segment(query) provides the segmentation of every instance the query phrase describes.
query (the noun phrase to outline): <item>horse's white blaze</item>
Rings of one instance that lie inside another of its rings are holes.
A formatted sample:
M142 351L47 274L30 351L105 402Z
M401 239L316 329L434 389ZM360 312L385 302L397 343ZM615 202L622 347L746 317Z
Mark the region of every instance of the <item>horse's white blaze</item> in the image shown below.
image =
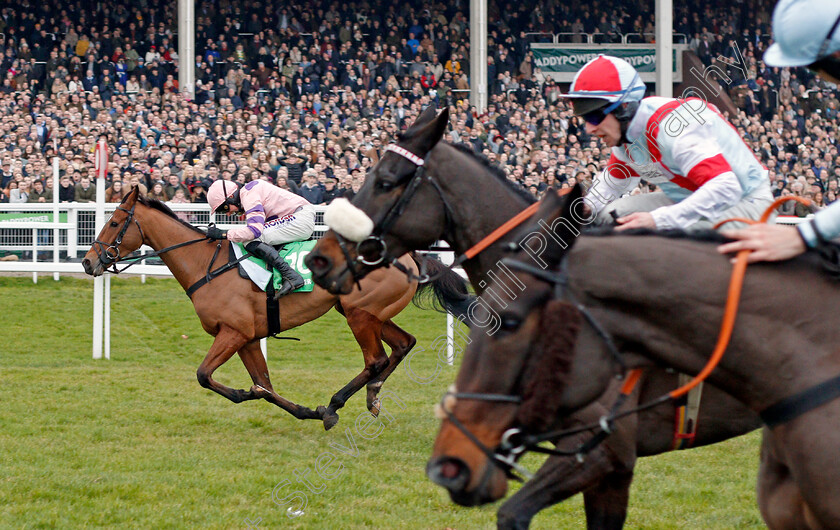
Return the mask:
M324 215L324 220L325 224L337 233L350 241L359 242L371 235L374 225L373 221L361 210L353 205L345 198L337 198L327 208Z

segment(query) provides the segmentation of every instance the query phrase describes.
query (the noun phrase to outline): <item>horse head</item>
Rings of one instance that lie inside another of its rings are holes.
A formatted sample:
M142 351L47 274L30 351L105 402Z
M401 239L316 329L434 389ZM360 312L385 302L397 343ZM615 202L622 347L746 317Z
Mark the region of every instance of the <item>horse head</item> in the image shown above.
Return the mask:
M455 386L444 398L435 413L443 420L427 470L429 478L448 490L453 501L465 506L494 501L504 496L507 486L506 475L514 465L511 453L503 454L506 434L517 428L521 432L542 432L554 422L561 406L562 390L572 372L571 361L582 320L576 306L555 297L555 283L506 265L504 273L495 275L482 296L479 311L495 314L498 325L490 328L473 326ZM543 221L520 230L517 235L521 250L512 254L515 259L533 261L525 267L538 274L552 274L575 241L581 222L574 209L579 207L581 193L578 186L564 199L549 190L533 218ZM492 320L477 314L481 321Z
M365 183L351 203L340 199L333 201L325 215L325 220L332 230L328 231L304 260L318 285L336 294L347 294L354 283L379 266L387 266L396 258L415 248L424 248L436 241L444 229L447 213L437 185L427 175L435 170L431 153L443 136L449 121L449 109L443 109L437 116L434 107L427 107L409 129L399 136L399 141L389 147L367 177Z
M101 275L109 266L114 265L120 258L129 254L140 247L143 243L144 236L135 217L135 210L139 195L139 187L134 187L123 199L110 218L104 225L91 248L85 255L82 264L87 274L95 276Z

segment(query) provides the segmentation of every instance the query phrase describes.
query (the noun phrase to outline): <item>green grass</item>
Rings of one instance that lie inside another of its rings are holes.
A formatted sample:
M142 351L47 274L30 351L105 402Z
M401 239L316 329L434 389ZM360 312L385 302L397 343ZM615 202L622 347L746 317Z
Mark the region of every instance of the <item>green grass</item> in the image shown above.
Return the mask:
M425 479L424 469L438 425L431 408L455 376L455 368L446 368L428 385L417 384L401 366L384 386L405 403L404 410L393 406L392 421L365 440L357 430L356 419L365 420L364 395L356 395L342 411L338 427L325 433L319 421L300 422L263 400L236 405L196 384L195 371L212 341L201 329L188 298L173 280L113 279L111 361L91 360L92 284L89 280L63 278L59 283L43 275L36 285L28 278L0 278L0 298L5 305L0 347L0 528L132 527L137 528L247 528L246 519L260 520L259 528L492 528L498 504L479 508L461 508L451 503L444 491ZM640 460L632 493L627 528L748 528L761 526L754 493L759 438L757 433L716 446ZM285 397L311 407L322 404L363 367L360 352L342 318L334 312L287 334L302 338L301 342L269 340L269 362L275 388ZM419 352L411 366L419 373L431 373L435 355L431 342L444 332L444 316L410 307L397 320L427 351ZM533 528L582 528L585 524L579 496L537 515ZM277 499L297 490L305 492L308 504L302 517L291 519L272 499L272 491L287 480ZM301 487L295 472L315 475L316 459L329 452L339 457L325 468L339 475L328 482L313 478L316 494ZM252 382L236 357L218 371L215 378L234 387L248 388ZM347 445L347 429L356 441L357 456L340 454L331 444ZM534 470L542 459L530 456L526 462Z

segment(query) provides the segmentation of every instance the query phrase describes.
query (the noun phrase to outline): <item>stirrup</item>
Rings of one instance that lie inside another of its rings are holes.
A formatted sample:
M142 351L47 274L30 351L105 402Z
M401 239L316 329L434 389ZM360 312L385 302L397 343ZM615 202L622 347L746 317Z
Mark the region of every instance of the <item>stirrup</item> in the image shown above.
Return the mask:
M293 284L289 281L284 279L280 287L281 288L276 289L273 298L275 301L288 294L292 293L296 289Z

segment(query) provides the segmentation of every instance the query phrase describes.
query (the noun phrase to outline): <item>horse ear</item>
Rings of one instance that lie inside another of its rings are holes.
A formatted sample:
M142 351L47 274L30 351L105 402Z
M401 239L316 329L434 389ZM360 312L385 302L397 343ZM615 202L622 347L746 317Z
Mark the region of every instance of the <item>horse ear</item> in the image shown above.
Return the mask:
M130 208L136 201L139 196L139 186L133 186L131 191L122 199L121 205L124 205Z
M549 268L555 268L560 262L567 251L571 248L580 232L580 228L583 218L581 210L583 204L581 187L577 185L562 197L552 189L548 190L541 201L538 209L532 218L533 222L522 230L521 237L518 237L519 247L524 249L533 257L537 258Z
M433 120L425 125L418 132L416 136L418 143L417 147L419 152L427 153L441 140L449 124L449 112L448 108L444 108Z
M436 115L437 109L432 105L428 105L420 114L413 124L408 128L411 129L418 128L433 121Z
M584 204L582 197L582 188L580 184L576 184L565 196L561 197L561 206L554 214L546 219L542 229L546 232L550 231L551 235L547 234L549 240L557 244L550 244L546 252L546 260L554 267L558 265L565 254L571 249L580 233L581 225L585 218L582 211Z

